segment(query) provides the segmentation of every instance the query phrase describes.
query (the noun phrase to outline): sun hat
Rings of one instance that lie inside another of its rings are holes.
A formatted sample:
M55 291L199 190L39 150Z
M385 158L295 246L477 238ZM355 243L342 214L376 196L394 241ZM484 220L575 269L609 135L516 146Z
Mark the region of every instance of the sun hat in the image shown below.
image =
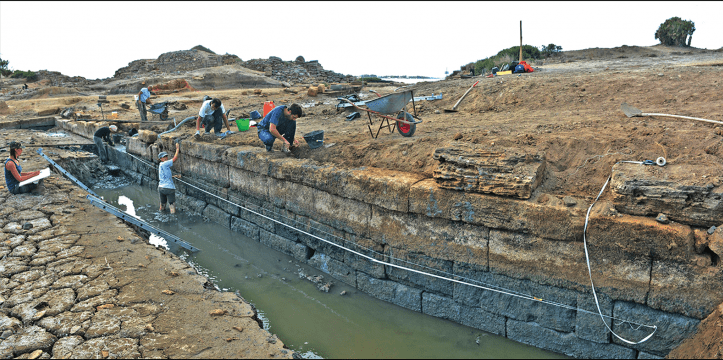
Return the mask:
M20 142L16 141L11 141L9 144L10 151L11 150L24 148L24 146L22 146Z

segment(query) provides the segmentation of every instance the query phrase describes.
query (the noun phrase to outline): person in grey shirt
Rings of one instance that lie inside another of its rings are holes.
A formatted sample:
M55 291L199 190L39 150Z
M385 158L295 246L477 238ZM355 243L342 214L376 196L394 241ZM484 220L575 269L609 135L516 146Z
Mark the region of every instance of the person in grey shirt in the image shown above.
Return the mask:
M166 202L168 202L171 214L175 214L175 187L172 179L173 177L171 167L178 158L179 152L179 144L176 142L176 151L174 157L170 160L168 159L168 155L165 151L159 154L160 163L159 168L159 187L158 187L160 198L160 204L159 211L164 211Z
M152 104L150 97L151 93L148 87L144 87L139 91L138 95L138 99L136 103L140 113L141 121L147 121L147 113L146 104Z

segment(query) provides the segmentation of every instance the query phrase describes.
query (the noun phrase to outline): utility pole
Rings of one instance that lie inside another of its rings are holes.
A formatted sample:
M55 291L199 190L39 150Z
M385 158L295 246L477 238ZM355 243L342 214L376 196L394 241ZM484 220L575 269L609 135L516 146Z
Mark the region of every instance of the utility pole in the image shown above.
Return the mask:
M520 19L520 45L519 62L523 61L522 60L522 22Z

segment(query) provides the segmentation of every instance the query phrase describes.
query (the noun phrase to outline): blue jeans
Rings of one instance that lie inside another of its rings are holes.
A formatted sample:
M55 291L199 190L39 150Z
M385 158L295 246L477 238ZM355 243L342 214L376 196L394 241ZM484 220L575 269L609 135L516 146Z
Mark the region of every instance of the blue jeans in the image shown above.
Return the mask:
M296 121L289 121L276 128L279 133L291 144L293 144L296 128ZM268 129L258 128L258 136L261 141L266 145L266 149L270 151L276 138L272 135Z
M207 115L202 119L202 123L204 126L206 133L210 133L211 128L215 129L214 130L215 134L220 134L223 126L222 112L220 108L217 108L211 115Z

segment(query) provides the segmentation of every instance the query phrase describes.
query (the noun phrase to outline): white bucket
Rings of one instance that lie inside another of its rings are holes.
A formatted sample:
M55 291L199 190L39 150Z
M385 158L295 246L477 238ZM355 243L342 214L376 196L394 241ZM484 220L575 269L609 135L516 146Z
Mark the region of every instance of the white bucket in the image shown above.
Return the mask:
M137 101L138 101L139 97L138 99L138 95L134 95L134 100Z

